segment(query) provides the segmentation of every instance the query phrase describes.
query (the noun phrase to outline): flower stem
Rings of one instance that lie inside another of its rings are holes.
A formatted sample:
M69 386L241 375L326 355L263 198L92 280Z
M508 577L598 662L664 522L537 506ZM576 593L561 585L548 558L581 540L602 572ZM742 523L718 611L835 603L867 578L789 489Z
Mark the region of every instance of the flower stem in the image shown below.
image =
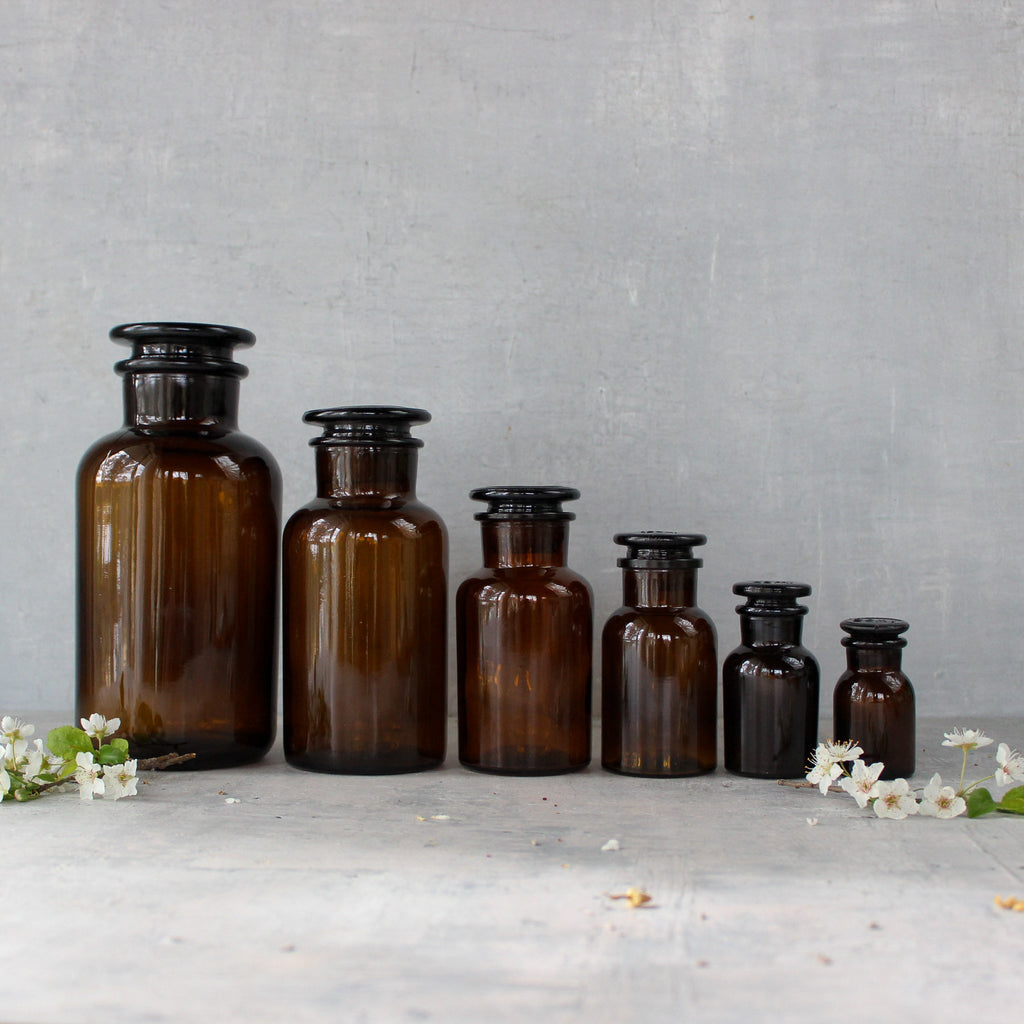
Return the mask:
M961 790L957 795L963 797L967 795L982 783L991 780L995 778L995 774L983 778L976 781L966 788L966 790Z

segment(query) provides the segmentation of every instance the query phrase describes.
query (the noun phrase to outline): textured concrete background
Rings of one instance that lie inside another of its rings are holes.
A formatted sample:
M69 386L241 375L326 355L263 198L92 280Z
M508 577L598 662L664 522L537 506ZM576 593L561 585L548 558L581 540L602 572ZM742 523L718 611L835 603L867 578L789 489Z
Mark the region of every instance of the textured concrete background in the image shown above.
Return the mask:
M511 482L569 483L582 489L570 556L596 588L598 625L620 601L614 531L659 528L708 533L700 601L718 623L722 653L738 642L731 583L742 578L794 578L814 585L805 639L821 660L826 694L843 666L838 620L852 614L900 615L913 624L905 662L925 714L1022 710L1020 484L1024 228L1022 224L1022 30L1015 5L957 2L681 2L677 0L425 0L421 2L6 0L0 5L3 376L0 409L0 662L3 711L69 703L73 661L73 472L84 448L121 421L109 326L134 319L188 319L240 324L258 335L243 393L242 426L273 449L284 468L286 513L312 494L312 459L300 413L314 406L354 402L420 404L436 416L422 431L420 492L450 523L453 584L480 562L470 487Z

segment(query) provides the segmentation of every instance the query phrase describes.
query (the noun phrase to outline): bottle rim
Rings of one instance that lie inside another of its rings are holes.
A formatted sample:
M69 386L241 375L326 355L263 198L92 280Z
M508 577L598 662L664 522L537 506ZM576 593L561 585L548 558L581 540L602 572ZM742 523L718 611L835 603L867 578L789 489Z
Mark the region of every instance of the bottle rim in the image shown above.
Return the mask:
M562 502L580 499L580 491L576 488L554 485L505 485L479 488L470 491L469 496L472 500L488 502L488 510L474 514L474 519L478 521L546 520L551 521L573 521L576 514L562 509Z
M115 372L122 374L162 373L167 374L197 374L243 378L248 375L248 369L233 359L234 348L250 348L255 342L255 335L246 329L226 325L189 322L158 321L120 324L110 330L109 336L115 343L130 346L133 351L130 357L115 364Z
M424 409L411 407L376 405L330 407L310 410L302 415L303 422L322 427L323 434L310 440L310 445L348 447L422 447L424 442L410 434L411 426L431 422L431 414Z

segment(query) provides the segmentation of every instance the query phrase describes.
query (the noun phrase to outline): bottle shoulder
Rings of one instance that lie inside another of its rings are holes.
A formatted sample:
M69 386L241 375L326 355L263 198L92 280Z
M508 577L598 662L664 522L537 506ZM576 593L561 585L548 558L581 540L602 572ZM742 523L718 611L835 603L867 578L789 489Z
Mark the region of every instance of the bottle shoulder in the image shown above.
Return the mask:
M814 656L804 648L781 645L749 646L741 645L727 653L722 666L723 678L747 676L798 676L817 681L820 677L820 668Z
M377 508L317 497L308 502L290 516L286 528L290 535L301 534L309 540L326 541L338 541L343 537L373 539L399 537L408 539L423 538L437 538L443 543L447 543L447 529L441 517L430 508L417 501L410 501L391 508Z
M625 605L613 612L607 621L607 625L620 628L629 625L635 629L652 630L677 629L682 632L708 631L715 633L714 623L704 611L696 606L687 608L669 607L638 608Z
M530 595L541 597L548 595L561 598L572 596L581 599L592 600L592 589L586 579L567 567L483 567L464 579L459 587L459 594L463 597L486 592L489 598L505 594Z
M266 476L279 489L281 482L281 473L276 460L266 447L255 439L239 431L197 432L153 432L124 427L100 438L87 449L79 463L79 476L86 479L122 478L150 474L246 476Z
M914 699L914 690L911 681L901 670L872 670L868 671L848 668L839 678L835 687L836 697L845 696L852 700L867 701L897 698Z

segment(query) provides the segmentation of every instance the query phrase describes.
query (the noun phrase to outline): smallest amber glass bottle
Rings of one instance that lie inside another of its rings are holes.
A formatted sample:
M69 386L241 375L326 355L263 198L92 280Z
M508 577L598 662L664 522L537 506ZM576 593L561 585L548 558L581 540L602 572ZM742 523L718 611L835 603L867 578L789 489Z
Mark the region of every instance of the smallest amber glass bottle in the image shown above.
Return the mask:
M809 610L796 600L812 593L808 584L774 581L737 582L732 591L746 598L746 604L735 607L740 619L741 644L727 655L722 668L725 769L737 774L763 778L795 778L804 775L808 759L816 743L819 695L819 668L813 656L801 643L802 618Z
M844 620L839 627L849 635L841 640L847 652L847 669L838 680L834 693L834 737L839 740L852 739L863 748L862 759L868 764L883 762L885 767L880 777L886 779L910 776L915 771L915 694L910 681L901 669L902 650L908 642L900 635L910 628L906 621L888 618L862 617Z
M602 766L608 770L625 774L653 777L675 777L707 773L716 767L717 685L716 635L714 625L696 603L696 577L703 560L693 557L693 547L707 543L703 534L648 533L615 535L614 542L627 547L627 556L617 561L623 572L624 605L607 620L602 637Z

